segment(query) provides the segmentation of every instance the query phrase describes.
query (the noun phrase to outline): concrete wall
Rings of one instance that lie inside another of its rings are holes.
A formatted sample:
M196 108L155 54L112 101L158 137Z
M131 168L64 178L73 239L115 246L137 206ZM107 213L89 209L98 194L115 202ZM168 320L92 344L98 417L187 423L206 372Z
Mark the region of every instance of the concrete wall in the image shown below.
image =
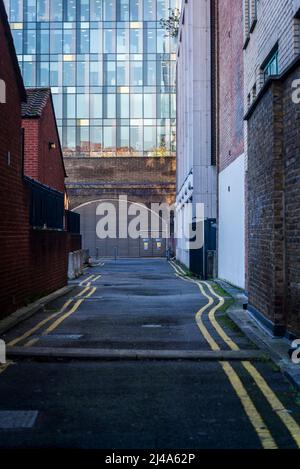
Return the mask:
M179 34L179 41L177 67L177 196L176 203L178 212L185 212L184 206L192 197L194 206L198 203L204 204L205 218L216 218L216 167L212 165L211 144L211 21L210 0L192 0L183 4L182 21ZM179 260L188 266L189 255L180 241L177 244L177 256Z
M218 276L241 288L245 288L245 170L244 155L243 154L219 174L219 224L218 247Z

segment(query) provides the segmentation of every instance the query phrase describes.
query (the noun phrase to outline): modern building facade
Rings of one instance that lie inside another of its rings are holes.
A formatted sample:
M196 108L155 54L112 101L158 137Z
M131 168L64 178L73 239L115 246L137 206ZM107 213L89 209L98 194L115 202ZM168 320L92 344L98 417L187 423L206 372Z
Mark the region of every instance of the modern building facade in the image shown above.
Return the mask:
M175 83L176 41L168 36L160 24L160 19L169 17L169 9L178 5L175 0L5 0L18 56L26 86L51 87L68 177L68 189L71 207L75 208L88 202L127 195L129 199L149 204L153 201L164 201L175 193L176 112Z
M211 9L210 0L191 0L182 4L182 10L177 59L177 186L176 211L178 222L177 259L195 272L201 274L201 264L203 272L203 258L205 254L201 249L191 250L185 236L182 236L180 223L185 223L187 211L191 209L192 219L188 220L191 225L206 221L215 225L217 212L217 174L212 142L212 91L211 82L212 78L211 21ZM202 203L204 207L204 213L201 208Z

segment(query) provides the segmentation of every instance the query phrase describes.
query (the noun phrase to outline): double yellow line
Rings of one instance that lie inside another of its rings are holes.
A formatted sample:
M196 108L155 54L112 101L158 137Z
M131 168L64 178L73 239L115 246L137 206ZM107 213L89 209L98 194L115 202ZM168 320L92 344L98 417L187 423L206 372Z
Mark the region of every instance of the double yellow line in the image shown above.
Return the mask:
M92 275L84 280L80 283L80 286L84 286L83 290L75 296L75 304L68 310L72 303L73 303L74 299L70 299L65 302L61 309L57 312L52 314L46 318L41 321L29 330L20 336L10 341L7 345L10 346L14 346L27 339L44 326L53 320L56 320L42 332L42 336L45 336L52 332L64 321L70 316L77 311L81 304L88 298L94 294L97 289L96 287L91 287L91 283L99 279L101 275L96 276ZM38 342L39 338L33 338L25 343L23 347L29 347L33 345Z
M254 404L236 372L232 367L229 362L220 362L220 363L239 399L262 444L263 448L268 449L277 449L278 447L268 428ZM205 285L213 296L217 298L218 304L209 311L208 317L215 330L221 339L228 345L230 349L236 351L240 350L239 346L227 335L215 318L216 311L221 308L224 303L224 298L218 295L208 282L201 282L191 279L190 281L197 284L202 294L208 299L208 303L196 313L196 321L201 332L209 344L212 350L216 351L220 351L221 349L209 332L204 324L202 317L204 312L214 303L213 298L205 292L203 285ZM300 448L300 428L296 420L292 417L273 391L263 377L253 365L248 361L241 361L244 368L252 378L273 410L281 420L295 442L298 448ZM184 270L173 262L170 263L179 277L187 279Z

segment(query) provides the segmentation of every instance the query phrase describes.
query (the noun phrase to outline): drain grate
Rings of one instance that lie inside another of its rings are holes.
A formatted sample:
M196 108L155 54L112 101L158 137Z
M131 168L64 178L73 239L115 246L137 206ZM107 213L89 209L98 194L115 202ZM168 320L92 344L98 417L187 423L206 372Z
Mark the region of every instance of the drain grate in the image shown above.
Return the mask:
M0 429L6 429L27 428L31 428L34 426L36 419L38 415L38 411L14 411L8 410L10 411L0 411Z

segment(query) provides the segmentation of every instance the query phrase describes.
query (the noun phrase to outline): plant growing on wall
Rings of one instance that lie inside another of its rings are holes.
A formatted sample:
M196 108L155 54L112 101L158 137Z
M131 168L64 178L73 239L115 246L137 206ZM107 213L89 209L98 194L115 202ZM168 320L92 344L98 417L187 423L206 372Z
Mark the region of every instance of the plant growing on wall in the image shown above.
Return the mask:
M160 21L160 25L165 29L167 33L170 37L177 38L178 36L180 21L180 10L177 8L171 9L173 8L169 8L170 14L168 18L166 19L161 19Z

